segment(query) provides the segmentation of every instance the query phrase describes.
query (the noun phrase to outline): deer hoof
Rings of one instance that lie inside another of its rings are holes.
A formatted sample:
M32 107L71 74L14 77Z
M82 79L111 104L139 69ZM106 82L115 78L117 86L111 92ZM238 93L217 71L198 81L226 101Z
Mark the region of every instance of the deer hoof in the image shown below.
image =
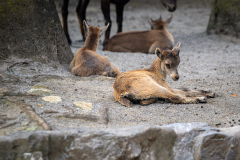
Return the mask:
M207 101L207 97L200 97L198 98L199 102L203 103Z

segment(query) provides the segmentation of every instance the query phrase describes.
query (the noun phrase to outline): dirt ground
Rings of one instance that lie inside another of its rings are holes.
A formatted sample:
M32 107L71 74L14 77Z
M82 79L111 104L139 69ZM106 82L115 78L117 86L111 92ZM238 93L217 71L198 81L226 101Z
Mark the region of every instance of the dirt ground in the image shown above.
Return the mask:
M218 94L217 98L207 100L207 103L191 104L173 104L160 101L151 105L143 106L135 104L130 108L125 107L115 101L113 95L113 84L115 79L101 76L81 77L75 77L69 71L67 66L54 68L28 60L28 64L17 64L7 71L7 67L16 62L26 61L27 60L11 59L1 63L0 72L0 79L4 89L11 93L2 100L0 111L0 135L3 135L20 130L42 130L19 106L23 104L30 104L36 113L41 117L55 130L70 127L77 127L88 126L100 128L104 128L109 127L114 128L137 125L146 124L160 125L174 123L206 122L215 127L230 127L236 125L240 125L240 56L240 39L224 35L207 35L205 31L207 26L211 9L212 1L203 0L199 1L185 0L178 1L178 6L171 23L168 26L168 30L174 36L175 44L181 41L180 54L181 62L178 69L180 77L179 81L172 81L168 76L167 80L173 88L187 87L191 89L209 89ZM123 31L136 30L149 30L148 18L157 19L161 14L164 20L171 16L162 5L159 0L131 0L125 7L124 12ZM103 56L108 56L112 62L118 66L122 73L130 70L148 67L157 57L155 55L140 53L122 53L106 52L102 51L102 42L104 37L102 37L99 45L97 53ZM40 84L49 87L53 92L51 95L61 96L62 102L55 104L42 101L42 96L24 96L24 94L36 84ZM94 26L104 26L104 20L100 8L100 2L97 0L92 0L87 9L87 22ZM75 11L76 1L71 1L69 8L69 30L72 41L82 39L79 29L77 17ZM88 102L93 104L93 109L90 111L84 111L73 106L74 101ZM111 4L111 10L112 26L111 35L116 34L116 21L115 6ZM75 42L71 48L74 53L85 44L82 42ZM60 16L60 9L61 3L56 0L56 5ZM47 113L46 110L56 111L56 113ZM73 116L64 116L67 113Z

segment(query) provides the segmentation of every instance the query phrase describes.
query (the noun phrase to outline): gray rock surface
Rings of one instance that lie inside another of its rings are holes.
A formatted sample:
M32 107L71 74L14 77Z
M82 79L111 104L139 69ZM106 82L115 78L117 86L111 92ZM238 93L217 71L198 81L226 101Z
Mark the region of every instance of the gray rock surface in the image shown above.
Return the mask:
M123 160L193 160L239 160L240 146L240 139L239 137L240 127L218 129L211 127L205 123L178 123L170 125L158 126L145 125L115 129L95 129L86 127L56 131L19 132L6 136L0 137L0 160L10 159L26 159L30 157L40 157L35 159L68 160L77 160L81 159L88 160L110 160L114 159Z
M57 13L55 5L53 0L45 0L41 1L31 0L27 1L23 0L17 0L13 1L1 1L0 16L0 36L1 34L0 43L0 59L6 59L13 56L21 58L28 58L38 62L51 64L53 66L57 67L58 64L68 64L72 61L73 56L65 38Z
M43 159L60 160L77 160L81 159L88 160L99 160L122 159L126 160L135 159L152 159L161 160L173 159L173 148L176 138L176 134L172 129L156 126L137 126L133 127L129 127L117 129L97 130L87 128L71 129L59 131L49 131L27 132L22 132L0 138L0 148L1 160L12 159L25 159L23 158L37 155L41 155Z

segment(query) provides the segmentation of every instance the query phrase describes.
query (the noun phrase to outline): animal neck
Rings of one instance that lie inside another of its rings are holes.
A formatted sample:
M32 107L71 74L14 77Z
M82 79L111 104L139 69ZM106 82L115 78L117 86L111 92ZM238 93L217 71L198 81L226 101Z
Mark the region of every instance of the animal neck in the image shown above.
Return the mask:
M151 65L148 70L151 72L152 72L163 78L165 81L166 79L166 74L167 73L163 72L161 65L162 62L161 62L159 58L157 58Z
M162 26L161 27L160 25L159 30L166 31L167 31L167 27L164 25Z
M90 32L86 39L84 47L90 50L92 50L96 52L97 48L98 48L99 40L99 35L91 33Z

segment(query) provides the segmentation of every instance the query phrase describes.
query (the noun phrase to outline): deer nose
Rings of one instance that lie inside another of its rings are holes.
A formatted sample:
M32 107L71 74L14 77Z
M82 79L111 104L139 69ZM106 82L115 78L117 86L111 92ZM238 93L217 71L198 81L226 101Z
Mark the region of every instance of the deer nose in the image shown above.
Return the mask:
M175 79L178 80L179 78L179 76L175 76Z

